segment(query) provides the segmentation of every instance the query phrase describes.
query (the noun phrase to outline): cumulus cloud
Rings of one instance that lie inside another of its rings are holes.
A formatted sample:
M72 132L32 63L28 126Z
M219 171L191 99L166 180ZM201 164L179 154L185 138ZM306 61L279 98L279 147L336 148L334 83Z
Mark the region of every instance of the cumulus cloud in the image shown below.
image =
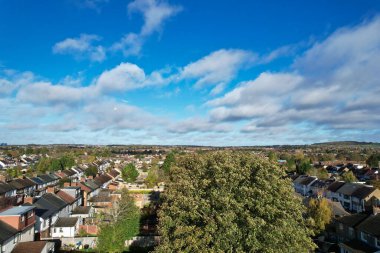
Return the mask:
M256 57L252 52L238 49L221 49L183 67L177 78L180 80L186 79L195 80L195 88L202 88L206 86L215 86L211 93L216 94L221 93L228 82L229 82L236 76L239 70L252 64Z
M122 63L110 70L107 70L102 73L97 80L94 87L98 92L103 93L108 93L125 91L142 88L148 86L157 86L164 85L170 82L170 77L166 78L164 75L166 70L153 71L152 73L148 75L138 66L134 64L130 63Z
M59 85L54 85L49 82L35 82L24 87L19 90L17 94L17 98L21 101L37 105L75 105L81 102L84 98L88 98L92 96L92 95L88 88L81 88Z
M80 60L84 59L88 59L95 62L102 62L106 57L106 52L104 47L99 45L93 45L102 39L99 36L91 34L82 34L77 38L68 38L55 44L53 47L53 52L56 54L64 54L73 55L76 59Z
M326 131L333 131L334 129L349 130L377 129L380 123L379 118L378 99L380 92L378 69L380 65L380 33L380 17L376 18L356 26L339 29L324 40L316 43L302 55L295 60L291 72L275 73L266 72L261 74L254 80L242 83L237 87L223 96L209 101L207 105L211 107L210 112L210 118L216 121L248 120L249 124L241 130L247 132L257 131L261 128L269 129L285 125L292 126L296 132L300 124L312 129L320 126Z
M180 6L171 5L165 1L157 0L135 0L128 4L128 11L130 14L135 13L140 13L143 17L144 23L139 32L140 33L131 33L127 34L119 41L113 44L110 50L120 51L126 56L139 54L145 41L147 37L156 32L160 32L164 24L170 17L174 16L182 10L182 7Z

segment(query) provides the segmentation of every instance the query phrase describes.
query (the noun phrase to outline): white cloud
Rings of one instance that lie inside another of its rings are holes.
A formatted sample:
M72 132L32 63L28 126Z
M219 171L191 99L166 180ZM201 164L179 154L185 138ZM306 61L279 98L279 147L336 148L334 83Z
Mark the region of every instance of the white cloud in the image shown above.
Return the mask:
M175 15L182 10L182 7L178 6L171 5L164 1L160 0L135 0L128 4L128 10L130 13L137 12L142 14L144 18L144 24L140 32L140 36L146 36L158 31L162 28L163 23L170 17Z
M130 105L123 103L119 103L112 100L104 100L96 103L90 103L84 107L84 111L86 115L88 123L87 123L89 128L96 131L106 129L130 129L137 130L142 129L149 128L153 126L157 123L158 119L152 115L138 107Z
M17 94L17 98L21 101L37 105L75 105L81 102L86 99L93 97L92 93L88 88L84 87L80 88L60 85L54 85L49 82L36 82L28 85L20 89Z
M157 0L135 0L128 4L128 10L130 14L136 12L142 14L144 23L139 33L129 33L123 36L120 41L116 42L111 46L111 50L116 51L121 51L124 56L136 55L140 54L143 45L147 37L156 32L160 32L162 29L164 23L171 17L175 15L181 11L183 7L179 6L171 5L165 1Z
M86 34L82 34L77 38L68 38L60 42L56 43L53 47L53 52L56 54L68 54L72 55L79 60L84 59L88 59L95 62L102 62L106 57L106 53L104 47L97 45L92 45L96 42L100 41L102 39L96 35Z
M179 80L187 79L194 80L195 78L195 88L203 88L206 86L214 86L212 94L220 93L224 88L237 74L240 69L245 68L252 64L256 57L254 54L249 51L234 49L221 49L210 54L194 62L189 64L183 68L177 78Z
M246 120L250 122L241 130L245 132L259 131L265 129L269 132L272 129L286 126L296 132L300 126L305 126L309 129L316 129L320 126L322 131L332 134L335 129L340 129L344 134L348 131L357 131L358 136L363 131L377 131L380 121L380 113L377 101L380 94L378 68L380 60L380 18L377 17L354 27L346 27L335 32L323 41L316 43L301 56L296 59L291 72L275 73L264 72L252 81L244 82L234 89L223 96L209 101L205 104L211 107L209 114L210 118L216 122L226 121Z
M101 93L123 92L125 91L142 88L148 86L158 86L167 84L170 80L170 77L166 78L162 75L167 71L165 70L152 72L150 75L146 75L143 69L134 64L130 63L122 63L112 69L103 72L96 81L95 86L95 90Z
M173 133L179 133L200 132L225 132L223 133L229 132L232 130L232 126L229 124L212 122L208 120L206 120L202 118L196 117L197 118L192 118L181 121L175 123L170 125L168 128L169 131Z

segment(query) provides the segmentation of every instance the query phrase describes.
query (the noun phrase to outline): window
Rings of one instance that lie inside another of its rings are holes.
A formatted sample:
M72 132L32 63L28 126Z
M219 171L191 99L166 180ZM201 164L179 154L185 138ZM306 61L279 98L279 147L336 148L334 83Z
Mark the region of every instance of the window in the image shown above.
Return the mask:
M22 215L21 218L21 222L24 222L25 220L25 215Z
M59 232L63 233L63 227L62 229L61 227Z
M365 242L368 242L369 238L370 240L370 235L367 234L363 232L361 232L361 240Z
M353 228L351 226L349 229L349 234L350 238L353 238L355 234L355 232Z
M376 238L376 247L379 248L380 248L380 239L378 238Z

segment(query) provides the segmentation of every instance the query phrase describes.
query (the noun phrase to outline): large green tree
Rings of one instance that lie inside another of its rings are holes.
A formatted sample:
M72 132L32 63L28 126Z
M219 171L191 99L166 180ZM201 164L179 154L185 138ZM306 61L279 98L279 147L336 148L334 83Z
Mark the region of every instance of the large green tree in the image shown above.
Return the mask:
M171 178L163 197L163 202L159 215L159 230L162 236L160 245L156 248L156 252L286 252L311 252L315 247L310 237L312 233L303 217L305 210L300 201L295 195L290 180L286 178L284 172L274 163L248 153L232 152L214 152L210 153L189 155L179 158L171 170Z
M308 205L307 216L312 219L311 220L311 224L310 224L315 231L317 233L318 233L324 230L326 225L330 223L332 219L332 210L329 203L326 198L322 198L320 199L310 199Z
M162 166L163 171L167 174L171 173L170 172L170 170L175 161L175 156L173 152L170 152L166 157Z
M373 154L371 155L367 158L366 163L371 167L377 167L379 166L380 158L380 154Z
M134 165L135 164L129 163L122 169L122 178L127 182L131 183L135 181L139 175L139 173Z
M140 217L140 212L134 203L133 198L129 195L127 189L122 190L122 191L120 200L113 202L113 206L110 211L109 222L105 223L100 226L100 232L98 236L97 248L99 252L107 252L111 253L122 252L125 250L125 241L135 236L139 233Z

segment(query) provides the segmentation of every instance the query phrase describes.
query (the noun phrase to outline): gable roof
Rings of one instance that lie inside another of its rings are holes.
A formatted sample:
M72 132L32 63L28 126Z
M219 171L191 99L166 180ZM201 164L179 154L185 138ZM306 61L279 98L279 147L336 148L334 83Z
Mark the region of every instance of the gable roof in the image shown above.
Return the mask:
M72 214L88 214L90 213L91 207L89 206L77 206L72 212Z
M37 176L44 181L48 183L55 181L56 179L52 177L48 174L44 174Z
M372 215L370 216L359 224L357 227L357 229L364 232L374 236L379 237L380 235L380 228L379 230L380 224L380 214L376 214L378 215Z
M76 200L75 198L61 190L57 192L56 195L66 202L66 203L71 204L75 202Z
M73 227L77 224L79 217L59 217L57 221L54 225L54 227Z
M375 187L367 186L363 185L363 186L359 188L352 193L352 196L360 199L364 199L365 198L375 191L376 189Z
M35 186L37 184L32 181L26 178L22 179L20 177L9 182L9 184L16 188L18 190L20 190L26 188Z
M50 193L47 193L40 197L33 205L37 206L36 211L36 215L40 217L45 219L45 218L49 217L55 213L59 212L61 209L67 206L67 203L63 200L54 194Z
M2 243L7 240L19 232L14 228L4 222L0 220L0 243Z
M364 220L369 216L369 214L363 213L356 213L351 215L340 217L335 220L350 227L354 227Z
M337 190L337 192L342 194L351 196L356 190L362 187L363 187L363 185L354 183L345 183L344 185Z
M38 185L42 185L46 183L46 182L41 179L42 178L37 177L33 177L29 179L31 180L37 184Z
M44 248L49 242L47 241L31 241L29 242L19 242L12 251L12 253L26 253L24 252L33 253L41 253Z
M8 183L2 182L0 182L0 194L3 194L10 191L16 190L18 188L16 188L12 185Z
M327 189L328 191L335 192L336 192L346 183L341 181L335 181L337 182L333 182L332 185L331 183Z
M94 179L95 183L96 183L100 186L101 186L105 183L112 180L112 176L111 178L110 176L106 174L103 174L99 176Z

